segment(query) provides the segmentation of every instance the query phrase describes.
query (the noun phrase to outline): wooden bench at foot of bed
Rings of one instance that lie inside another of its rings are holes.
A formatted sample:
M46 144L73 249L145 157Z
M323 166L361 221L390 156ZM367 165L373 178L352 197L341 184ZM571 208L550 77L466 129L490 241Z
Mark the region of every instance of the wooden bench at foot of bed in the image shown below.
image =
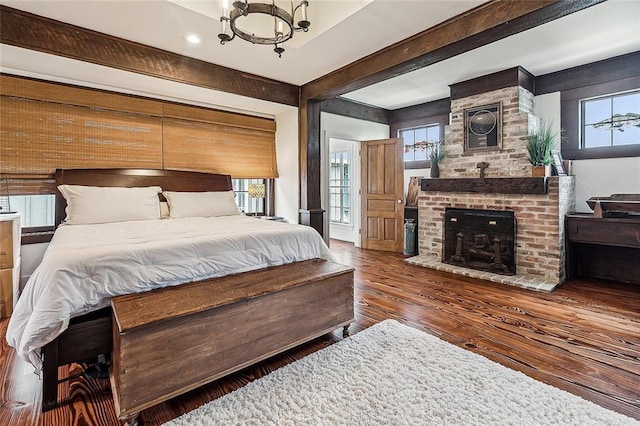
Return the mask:
M353 299L353 268L322 260L317 259L202 281L148 292L117 297L112 300L114 345L112 356L111 380L116 411L120 419L132 422L140 411L341 327L347 328L354 318Z

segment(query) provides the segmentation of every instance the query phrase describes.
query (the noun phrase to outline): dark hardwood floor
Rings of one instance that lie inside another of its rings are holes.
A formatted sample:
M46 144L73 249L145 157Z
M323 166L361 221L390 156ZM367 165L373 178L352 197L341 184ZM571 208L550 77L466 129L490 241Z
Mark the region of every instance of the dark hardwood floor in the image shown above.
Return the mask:
M350 244L332 240L331 248L338 262L356 267L355 280L356 323L350 327L353 334L384 319L391 318L436 335L445 340L608 408L640 419L640 287L603 281L571 281L548 294L442 273L405 263L403 255L356 249ZM60 396L66 400L63 405L44 414L40 412L41 397L40 382L28 364L19 359L5 341L7 319L0 321L1 348L0 369L3 385L0 391L0 425L117 425L109 380L75 379L60 385ZM157 425L221 396L284 365L340 340L338 331L143 412L139 416L143 425ZM76 374L81 368L75 365L64 369Z

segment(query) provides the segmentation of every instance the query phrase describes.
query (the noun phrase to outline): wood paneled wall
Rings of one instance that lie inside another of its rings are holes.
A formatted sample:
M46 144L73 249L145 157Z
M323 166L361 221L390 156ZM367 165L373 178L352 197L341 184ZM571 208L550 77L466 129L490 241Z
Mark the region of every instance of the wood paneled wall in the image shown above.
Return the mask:
M236 178L269 178L278 177L275 152L275 120L155 100L0 74L0 172L15 180L11 193L15 195L53 192L51 177L56 168L126 168L178 169L229 174Z

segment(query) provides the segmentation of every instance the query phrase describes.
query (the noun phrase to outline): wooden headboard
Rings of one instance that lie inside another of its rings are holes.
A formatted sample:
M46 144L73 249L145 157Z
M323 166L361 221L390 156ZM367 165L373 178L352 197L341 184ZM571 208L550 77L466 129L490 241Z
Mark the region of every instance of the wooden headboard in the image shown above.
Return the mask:
M65 218L66 201L56 186L63 184L108 187L135 187L158 186L167 191L199 192L212 191L225 191L232 190L232 184L230 175L213 174L185 171L146 169L56 169L56 185L55 194L56 198L55 211L55 226L57 227Z

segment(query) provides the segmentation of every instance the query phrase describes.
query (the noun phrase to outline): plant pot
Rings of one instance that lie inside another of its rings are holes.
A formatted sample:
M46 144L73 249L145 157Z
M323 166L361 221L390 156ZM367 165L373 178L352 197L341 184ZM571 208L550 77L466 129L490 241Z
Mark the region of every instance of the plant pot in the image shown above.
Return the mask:
M430 173L430 177L433 178L438 178L439 176L439 167L438 163L433 163L431 164Z
M551 176L551 167L550 165L546 165L538 166L540 165L535 165L533 166L532 167L532 176L535 177L544 177Z

